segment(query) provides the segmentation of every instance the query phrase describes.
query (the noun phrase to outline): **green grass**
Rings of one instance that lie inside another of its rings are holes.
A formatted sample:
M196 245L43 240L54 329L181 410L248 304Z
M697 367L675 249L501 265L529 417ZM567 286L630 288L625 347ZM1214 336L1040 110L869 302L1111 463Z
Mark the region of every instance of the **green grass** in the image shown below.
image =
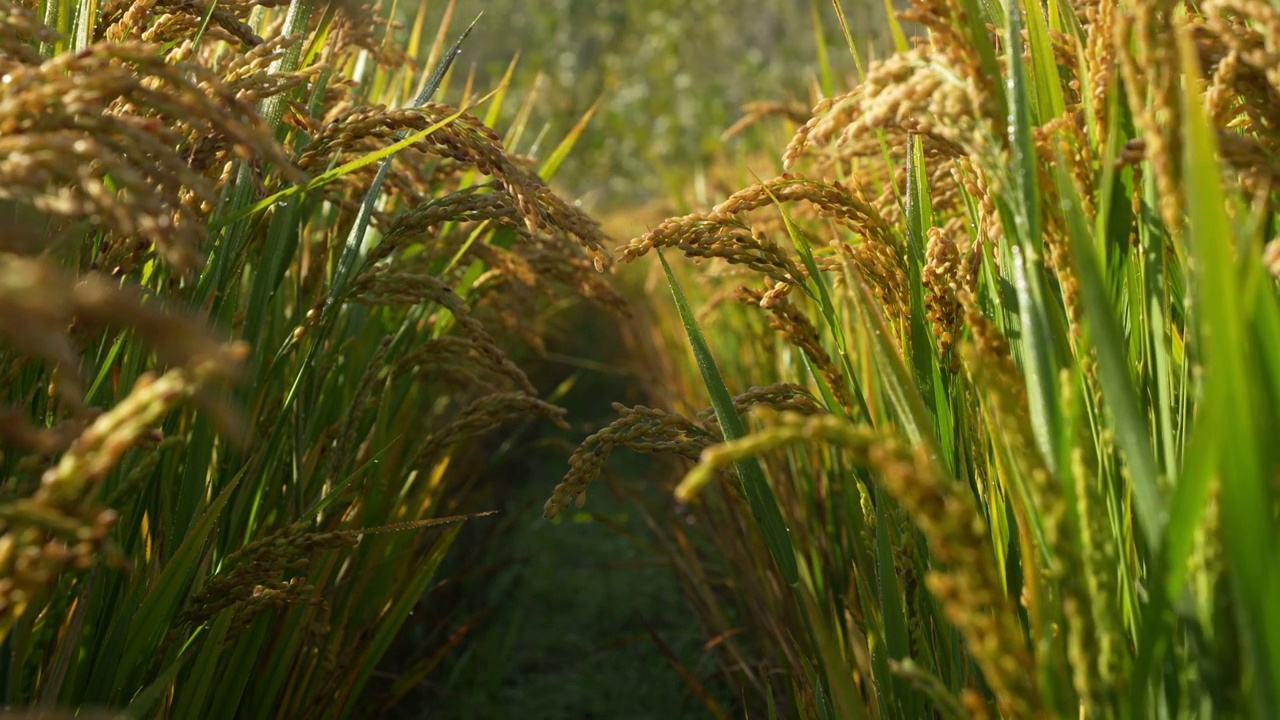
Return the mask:
M429 684L440 686L424 705L437 708L430 717L469 718L520 717L647 718L700 717L708 714L649 633L654 631L682 663L714 686L712 658L700 651L705 635L686 605L671 569L657 560L631 498L620 499L606 490L588 514L570 517L560 524L545 523L538 512L545 490L534 480L552 475L560 469L563 455L547 453L531 471L507 509L520 518L498 549L483 561L501 565L476 599L494 613L483 620L483 628ZM646 466L620 467L618 481L641 485L647 480Z

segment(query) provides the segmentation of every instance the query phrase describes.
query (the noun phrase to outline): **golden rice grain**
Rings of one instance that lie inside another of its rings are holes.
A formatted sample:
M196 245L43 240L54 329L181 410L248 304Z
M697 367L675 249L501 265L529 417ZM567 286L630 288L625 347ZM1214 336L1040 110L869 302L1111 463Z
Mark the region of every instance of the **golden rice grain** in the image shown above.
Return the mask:
M992 560L991 538L969 488L941 475L925 450L903 448L895 439L852 424L836 415L801 416L797 414L764 412L764 430L734 441L707 448L678 491L685 494L704 483L707 475L737 460L801 442L819 442L846 452L875 471L877 481L902 505L927 541L931 557L937 563L924 580L930 592L938 599L948 620L959 630L971 653L994 692L1003 711L1011 717L1042 718L1049 717L1033 675L1026 672L1031 663L1024 634Z

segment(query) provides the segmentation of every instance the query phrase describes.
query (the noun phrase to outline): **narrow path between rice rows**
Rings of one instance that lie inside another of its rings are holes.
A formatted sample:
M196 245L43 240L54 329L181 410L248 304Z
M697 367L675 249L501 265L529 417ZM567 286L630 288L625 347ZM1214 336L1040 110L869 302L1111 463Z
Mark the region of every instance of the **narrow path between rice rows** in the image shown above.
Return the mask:
M635 495L659 508L667 500L659 495L655 463L622 451L612 458L613 479L596 483L585 508L553 523L541 518L542 505L567 468L566 458L580 440L614 417L611 401L640 402L628 392L629 376L582 370L562 404L568 408L572 431L544 435L480 481L504 486L500 520L486 518L470 522L457 542L484 546L480 552L454 552L469 559L470 567L447 566L441 577L457 577L473 629L419 695L403 702L396 718L607 718L614 719L701 718L707 712L660 648L653 634L728 708L732 697L716 682L714 662L702 649L705 636L687 607L673 573L648 546L652 538L634 501L619 495ZM611 333L607 321L595 317L597 327L579 329L573 355L617 368L617 358L588 356L618 343L598 341ZM545 389L556 386L557 377L536 380Z

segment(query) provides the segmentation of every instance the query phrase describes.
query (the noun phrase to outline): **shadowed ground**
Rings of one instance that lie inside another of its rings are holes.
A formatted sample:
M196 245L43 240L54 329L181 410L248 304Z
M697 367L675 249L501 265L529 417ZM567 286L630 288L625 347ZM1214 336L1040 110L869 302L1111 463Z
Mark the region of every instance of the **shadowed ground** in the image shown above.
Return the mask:
M612 322L592 314L565 353L599 364L600 370L579 369L551 361L534 381L549 389L574 372L578 377L560 404L568 408L573 429L564 433L540 424L521 439L522 450L503 455L479 482L493 486L500 515L469 521L440 577L451 578L430 593L419 612L425 633L436 622L432 608L463 608L423 643L440 645L447 634L466 633L428 682L399 704L393 718L700 718L710 714L661 649L659 641L726 707L733 707L731 690L719 683L712 657L702 651L704 635L686 604L671 570L660 561L636 501L657 509L667 506L666 494L659 486L658 468L650 459L622 451L609 464L615 475L592 486L586 507L553 522L542 519L542 506L567 468L566 459L578 442L613 417L610 401L639 402L629 376L609 370L623 365L620 357L589 357L620 345L610 340Z

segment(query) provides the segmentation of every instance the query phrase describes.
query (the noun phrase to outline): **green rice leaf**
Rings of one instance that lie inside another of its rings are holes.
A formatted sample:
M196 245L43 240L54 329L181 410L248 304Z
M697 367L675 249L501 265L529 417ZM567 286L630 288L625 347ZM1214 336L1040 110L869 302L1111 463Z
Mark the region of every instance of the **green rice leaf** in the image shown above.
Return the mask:
M123 714L129 720L139 720L154 717L154 708L173 685L186 662L186 658L180 658L157 675L155 679L132 698Z
M746 435L745 426L735 407L706 340L679 283L660 250L659 258L702 377L726 441L736 440ZM758 460L752 457L735 464L748 503L785 582L794 587L799 581L799 572L788 528Z
M1061 420L1057 403L1057 337L1050 319L1049 294L1044 282L1042 224L1040 214L1037 160L1031 130L1033 114L1031 88L1019 53L1009 53L1008 60L1009 143L1014 157L1012 179L1013 193L1008 206L1019 241L1018 246L1011 248L1013 280L1018 300L1020 339L1033 427L1038 444L1050 469L1055 471L1062 458L1057 450ZM1022 11L1015 3L1007 11L1006 41L1016 48L1020 46L1022 34L1021 21Z
M1026 7L1027 19L1027 33L1030 41L1031 59L1034 76L1033 83L1037 105L1036 124L1042 124L1060 116L1065 112L1065 105L1057 63L1049 36L1049 29L1044 9L1040 3L1028 3Z
M373 637L365 644L361 661L356 666L356 675L352 680L344 709L344 715L352 709L351 704L359 699L359 693L375 670L410 613L428 587L461 528L460 524L451 524L433 545L425 557L413 559L414 567L408 574L406 585L402 591L394 594L395 601L381 613Z
M865 72L862 61L847 18L840 0L832 0L839 23L851 56L855 64L858 80L862 81L865 77ZM897 35L901 35L901 28L897 24L892 12L888 15L893 27L896 31Z
M212 625L199 641L198 648L188 650L196 655L195 661L184 680L174 708L175 716L193 718L201 716L216 678L219 661L222 657L222 645L226 638L235 614L235 608L227 608L218 613Z
M1247 316L1239 294L1240 278L1236 254L1250 252L1226 215L1226 198L1221 181L1217 140L1199 101L1202 84L1196 52L1187 33L1178 36L1186 85L1184 89L1184 175L1189 239L1195 262L1194 288L1200 313L1199 328L1205 371L1204 404L1218 407L1217 417L1231 419L1230 425L1216 428L1216 442L1232 451L1220 454L1223 541L1241 635L1247 639L1244 645L1246 664L1252 675L1250 702L1257 717L1280 717L1280 605L1274 601L1279 588L1269 563L1275 556L1276 537L1273 530L1274 476L1262 467L1256 392L1267 384L1256 375L1255 356L1247 341Z
M912 444L926 447L931 457L937 459L941 457L937 447L935 428L930 414L884 318L875 299L858 269L850 263L845 263L846 283L851 290L849 294L862 324L868 328L878 375L878 384L887 394L896 417Z
M810 0L810 10L820 82L824 96L830 97L836 93L834 76L830 60L821 14L819 10L819 0Z
M249 217L295 196L310 192L325 186L357 170L390 157L401 150L418 142L450 124L469 111L472 106L468 106L430 126L407 136L388 146L372 152L319 175L312 179L304 185L295 185L273 194L232 214L211 221L210 227L214 229L222 228ZM478 101L483 102L488 96Z
M1063 203L1089 331L1087 341L1097 354L1099 373L1107 408L1112 416L1112 425L1128 466L1138 523L1150 547L1157 548L1167 519L1163 497L1158 485L1158 472L1151 444L1151 431L1140 405L1139 397L1125 352L1126 344L1116 317L1097 256L1096 245L1090 235L1082 204L1071 180L1066 174L1064 160L1059 160L1055 172L1057 189Z
M911 649L907 626L907 610L903 607L901 589L894 560L892 539L889 534L889 528L898 524L890 502L877 483L874 490L876 519L875 534L877 599L880 610L888 661L899 661L910 658ZM883 696L883 704L897 717L906 719L917 715L910 711L919 709L907 684L890 672L886 676L878 672L875 680Z
M209 504L198 523L184 536L178 549L164 567L134 614L125 647L116 667L117 686L126 685L123 681L130 674L138 671L151 661L150 650L155 647L165 631L170 618L175 615L196 571L198 562L205 552L209 538L217 524L224 508L244 475L234 477Z
M539 175L545 180L550 180L557 172L582 135L591 119L600 107L603 97L596 100L591 106L579 119L539 168Z

